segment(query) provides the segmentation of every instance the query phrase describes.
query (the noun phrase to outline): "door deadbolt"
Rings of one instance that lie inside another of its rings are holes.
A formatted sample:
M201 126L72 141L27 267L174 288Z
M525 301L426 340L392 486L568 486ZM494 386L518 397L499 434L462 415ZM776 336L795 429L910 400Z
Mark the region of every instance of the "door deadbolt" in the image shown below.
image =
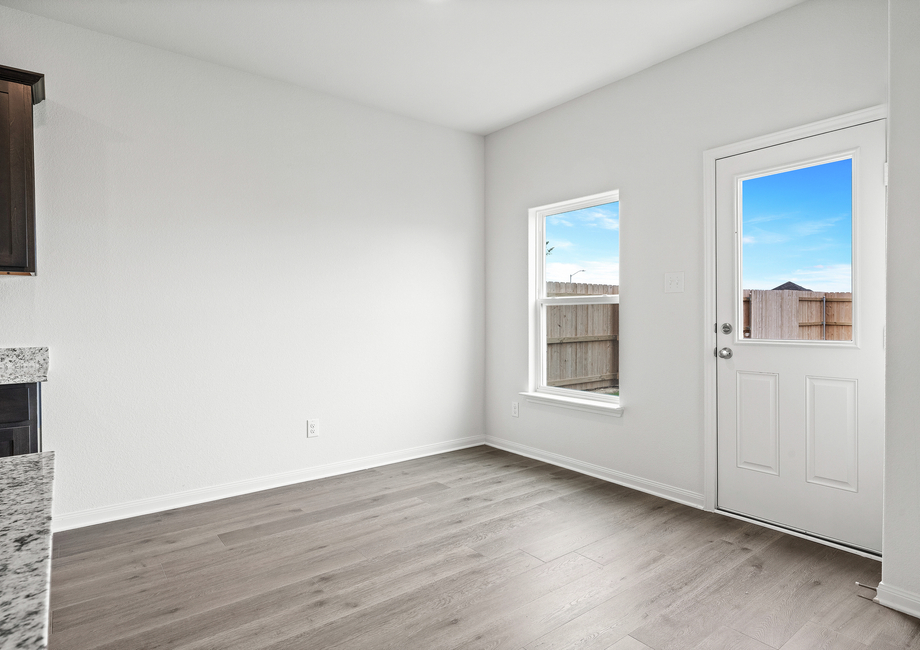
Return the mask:
M725 347L718 351L718 357L722 359L728 359L732 358L733 354L731 348Z
M722 333L728 335L726 334L730 334L733 330L733 326L729 323L723 323L721 327Z

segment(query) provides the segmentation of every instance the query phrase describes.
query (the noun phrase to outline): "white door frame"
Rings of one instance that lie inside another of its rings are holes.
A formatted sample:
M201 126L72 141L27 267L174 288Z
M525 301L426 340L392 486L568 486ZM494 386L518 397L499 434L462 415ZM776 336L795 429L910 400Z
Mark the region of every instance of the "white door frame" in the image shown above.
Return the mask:
M717 453L717 402L716 359L711 353L717 346L717 335L715 331L716 317L716 163L718 159L862 124L888 117L888 107L884 104L821 121L705 151L703 155L704 169L704 203L703 216L704 248L703 291L705 321L703 383L704 397L704 510L716 511L718 458Z

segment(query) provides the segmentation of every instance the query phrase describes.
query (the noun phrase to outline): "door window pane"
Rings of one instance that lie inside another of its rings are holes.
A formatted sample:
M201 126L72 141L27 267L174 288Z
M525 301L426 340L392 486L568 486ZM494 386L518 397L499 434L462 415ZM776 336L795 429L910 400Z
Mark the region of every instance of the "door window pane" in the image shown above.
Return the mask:
M852 158L741 180L742 308L744 326L743 337L751 339L852 341Z

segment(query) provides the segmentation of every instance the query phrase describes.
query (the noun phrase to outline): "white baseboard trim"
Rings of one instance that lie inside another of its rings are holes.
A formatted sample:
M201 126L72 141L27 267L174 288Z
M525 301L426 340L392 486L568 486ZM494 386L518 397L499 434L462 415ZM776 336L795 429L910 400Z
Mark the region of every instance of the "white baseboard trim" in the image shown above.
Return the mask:
M703 509L705 495L635 476L554 453L487 435L485 444L500 449L528 457L607 481L648 493L693 507Z
M485 436L473 436L445 442L429 444L407 449L260 477L123 503L53 516L52 521L52 532L58 532L123 519L221 499L381 466L485 444Z
M878 586L876 601L882 605L920 619L920 594L907 591L881 582Z

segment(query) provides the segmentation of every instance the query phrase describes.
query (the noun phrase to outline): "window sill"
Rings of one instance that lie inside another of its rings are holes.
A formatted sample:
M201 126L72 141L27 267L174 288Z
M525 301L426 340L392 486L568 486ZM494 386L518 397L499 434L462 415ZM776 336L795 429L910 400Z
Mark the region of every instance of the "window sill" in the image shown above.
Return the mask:
M624 409L621 405L610 403L605 403L592 400L567 397L562 396L536 392L521 392L520 395L524 397L528 402L565 408L598 414L617 417L622 417Z

